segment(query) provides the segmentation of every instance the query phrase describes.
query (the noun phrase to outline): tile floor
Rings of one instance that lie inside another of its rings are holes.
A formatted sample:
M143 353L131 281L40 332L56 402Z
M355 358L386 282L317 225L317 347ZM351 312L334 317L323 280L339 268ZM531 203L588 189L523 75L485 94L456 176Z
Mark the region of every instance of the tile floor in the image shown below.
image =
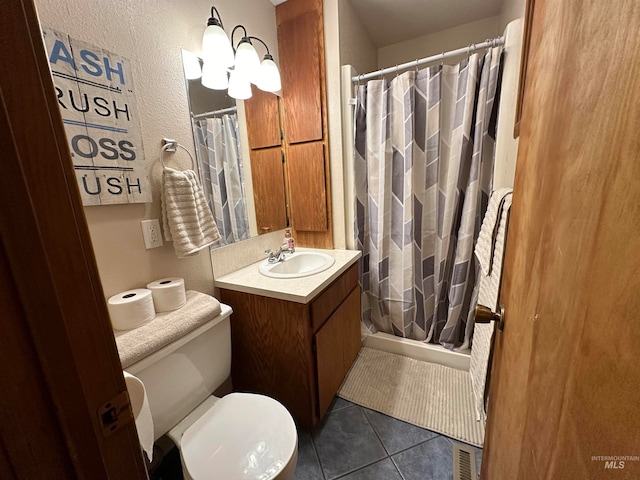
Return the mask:
M336 397L324 421L313 432L299 431L299 444L298 463L293 480L446 480L452 478L452 439L395 419ZM482 450L475 447L476 461L479 469Z
M299 440L298 462L293 480L447 480L452 478L452 442L449 438L395 419L336 397L322 424L312 432L298 430ZM175 447L168 450L161 463L150 475L150 480L182 480L179 453ZM475 448L477 465L479 469L482 450Z

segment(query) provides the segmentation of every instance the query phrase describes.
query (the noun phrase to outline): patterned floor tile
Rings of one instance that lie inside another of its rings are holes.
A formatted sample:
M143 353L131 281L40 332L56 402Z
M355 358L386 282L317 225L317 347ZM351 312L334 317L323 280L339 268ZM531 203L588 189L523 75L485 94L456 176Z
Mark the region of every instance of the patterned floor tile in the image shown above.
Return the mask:
M340 480L403 480L390 458L385 458L385 459L373 464L358 470L339 479Z
M452 466L452 444L450 440L442 436L438 436L435 438L397 454L391 457L405 480L443 480L452 479L453 475Z
M377 461L387 456L386 451L366 418L362 409L357 406L346 408L328 414L324 421L313 433L312 437L323 469L327 479L330 480Z
M324 480L324 479L314 447L311 438L310 434L302 430L298 430L298 457L296 469L294 473L294 480Z
M435 438L439 434L396 419L387 415L368 409L363 409L369 420L376 431L388 453L392 455L430 439Z

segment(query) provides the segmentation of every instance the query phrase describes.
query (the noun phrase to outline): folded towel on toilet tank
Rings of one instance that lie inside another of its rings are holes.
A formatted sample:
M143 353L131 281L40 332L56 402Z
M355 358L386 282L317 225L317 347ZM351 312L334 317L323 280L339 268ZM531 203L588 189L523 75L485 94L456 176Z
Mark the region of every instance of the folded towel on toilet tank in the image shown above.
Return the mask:
M179 309L169 312L158 313L153 320L135 329L124 331L115 331L116 342L123 370L159 350L221 314L221 305L217 299L206 294L194 291L186 291L186 304Z

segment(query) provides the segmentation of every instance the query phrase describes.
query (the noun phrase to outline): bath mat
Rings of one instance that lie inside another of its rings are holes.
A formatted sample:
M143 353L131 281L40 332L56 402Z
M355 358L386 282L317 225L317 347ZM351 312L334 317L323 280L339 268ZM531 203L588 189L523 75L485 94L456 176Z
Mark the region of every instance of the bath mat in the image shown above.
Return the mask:
M401 420L433 431L475 446L482 447L484 436L484 422L476 420L470 373L439 365L369 348L362 348L343 383L338 393L341 398Z

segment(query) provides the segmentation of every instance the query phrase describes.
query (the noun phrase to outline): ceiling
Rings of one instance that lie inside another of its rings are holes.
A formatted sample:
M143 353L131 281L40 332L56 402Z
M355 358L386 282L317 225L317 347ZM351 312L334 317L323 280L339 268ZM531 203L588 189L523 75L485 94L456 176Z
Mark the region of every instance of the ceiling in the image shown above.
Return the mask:
M350 0L354 9L377 47L381 47L407 40L499 14L504 0Z

